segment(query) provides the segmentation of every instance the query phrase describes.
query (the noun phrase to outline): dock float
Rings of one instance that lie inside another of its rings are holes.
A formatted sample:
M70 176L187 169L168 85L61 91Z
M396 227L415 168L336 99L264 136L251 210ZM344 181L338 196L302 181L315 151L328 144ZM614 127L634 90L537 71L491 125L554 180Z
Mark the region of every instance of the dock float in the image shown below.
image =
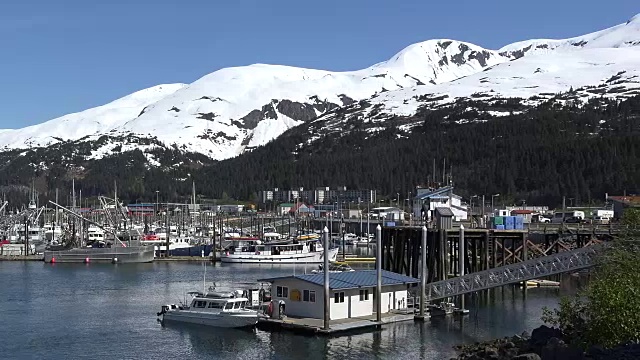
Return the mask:
M1 255L0 257L0 261L44 261L44 256L42 255Z
M173 262L171 261L180 262L180 261L187 262L201 262L205 261L208 262L212 262L213 258L210 256L200 257L202 256L171 256L169 257L156 257L154 258L154 262Z
M289 331L301 334L334 336L361 331L369 331L373 329L381 328L383 325L400 322L409 321L413 321L415 316L412 311L407 313L395 314L397 313L383 315L380 322L377 322L375 314L371 316L360 317L336 320L331 320L329 330L323 328L323 320L311 318L295 318L287 317L284 319L260 318L257 325L258 329L272 331L281 331L279 330Z

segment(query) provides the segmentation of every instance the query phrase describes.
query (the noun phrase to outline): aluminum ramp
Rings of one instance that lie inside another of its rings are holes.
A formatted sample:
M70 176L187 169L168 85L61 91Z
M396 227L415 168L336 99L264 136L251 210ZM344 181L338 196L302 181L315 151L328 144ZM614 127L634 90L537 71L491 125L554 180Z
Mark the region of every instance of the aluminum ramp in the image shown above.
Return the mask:
M602 249L602 245L594 245L570 251L567 251L514 264L500 267L446 280L430 283L426 287L426 301L431 301L502 286L557 274L576 271L594 266L596 261L596 253Z

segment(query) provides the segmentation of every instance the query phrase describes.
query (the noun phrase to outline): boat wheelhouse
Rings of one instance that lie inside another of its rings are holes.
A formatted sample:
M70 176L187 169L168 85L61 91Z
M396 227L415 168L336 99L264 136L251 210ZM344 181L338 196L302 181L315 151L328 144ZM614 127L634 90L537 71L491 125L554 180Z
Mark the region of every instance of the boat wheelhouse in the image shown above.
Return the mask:
M157 315L162 317L162 321L172 321L204 325L218 327L233 328L250 327L255 326L258 321L259 311L248 308L249 303L249 299L242 297L231 297L212 295L203 295L199 294L193 297L189 306L180 306L173 304L162 306L161 310Z

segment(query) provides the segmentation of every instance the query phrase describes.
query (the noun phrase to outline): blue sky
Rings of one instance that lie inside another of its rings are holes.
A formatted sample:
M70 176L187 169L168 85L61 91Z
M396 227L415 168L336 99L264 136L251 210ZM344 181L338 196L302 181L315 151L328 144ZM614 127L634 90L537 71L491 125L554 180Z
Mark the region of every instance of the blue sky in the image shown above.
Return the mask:
M639 1L607 1L581 0L496 1L344 0L340 1L244 0L217 1L209 0L55 0L3 0L0 5L0 128L17 128L45 121L54 117L100 105L135 91L162 83L189 82L223 67L262 63L272 63L340 71L359 69L387 59L403 48L413 43L434 38L449 38L471 42L487 48L498 48L511 42L533 38L562 38L584 34L622 23L640 11Z

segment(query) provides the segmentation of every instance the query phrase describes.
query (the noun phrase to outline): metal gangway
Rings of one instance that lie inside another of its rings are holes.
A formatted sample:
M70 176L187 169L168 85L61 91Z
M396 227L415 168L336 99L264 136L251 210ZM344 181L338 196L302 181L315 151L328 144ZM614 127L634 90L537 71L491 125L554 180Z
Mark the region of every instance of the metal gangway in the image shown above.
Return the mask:
M479 291L501 286L568 272L572 272L591 267L595 265L597 252L602 249L603 245L599 244L537 258L518 263L495 268L458 277L427 284L425 290L425 301L431 301Z

